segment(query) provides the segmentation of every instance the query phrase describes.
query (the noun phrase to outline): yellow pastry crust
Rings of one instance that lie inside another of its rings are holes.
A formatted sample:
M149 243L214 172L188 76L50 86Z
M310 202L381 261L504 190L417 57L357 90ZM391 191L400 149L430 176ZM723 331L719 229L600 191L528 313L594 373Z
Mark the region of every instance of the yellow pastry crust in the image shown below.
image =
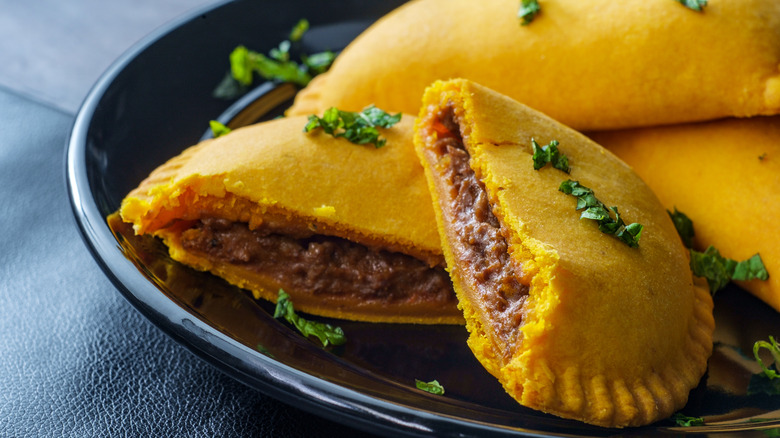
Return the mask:
M307 118L302 116L275 120L234 130L230 134L195 145L158 168L123 200L120 211L124 221L133 223L136 234L151 233L164 239L173 258L198 269L210 271L254 292L256 297L275 301L279 287L290 293L297 310L327 316L358 320L421 323L463 323L453 295L450 302L407 302L390 305L380 300L354 301L319 297L305 291L294 290L237 266L214 261L185 250L180 241L186 222L212 217L248 224L249 229L278 224L292 229L311 230L317 234L340 237L367 247L411 255L433 268L443 262L430 196L412 144L413 118L406 116L394 127L380 131L387 144L378 150L371 145L357 145L321 132L303 133Z
M537 112L491 90L463 79L435 83L426 91L414 142L431 188L445 257L470 335L468 343L478 360L501 382L507 392L523 406L601 426L614 427L644 425L668 416L685 405L689 391L698 384L711 353L713 328L712 301L706 287L694 282L685 250L668 215L655 196L632 170L609 152L578 133ZM503 343L494 333L497 325L505 324L477 296L472 270L453 250L452 219L447 212L449 188L439 176L447 160L436 161L429 152L439 137L435 127L438 112L453 107L473 171L484 186L493 212L500 222L512 262L521 267L516 279L530 290L522 310L523 317L514 343ZM600 232L593 221L579 219L575 198L557 191L561 181L571 178L594 190L598 199L608 206L617 206L627 223L638 222L644 226L638 248L631 248L612 236ZM531 138L542 144L558 139L560 151L570 157L571 175L549 167L533 170Z
M458 77L473 80L538 110L578 130L612 129L713 119L721 117L778 114L780 106L780 3L775 0L711 0L703 12L695 12L671 0L620 2L609 0L548 0L540 2L542 11L527 27L520 24L517 0L490 0L477 3L472 0L417 0L406 4L378 21L349 45L336 60L330 71L310 84L298 96L289 114L318 114L330 106L356 111L371 103L386 110L416 113L423 90L434 81Z
M695 247L702 251L712 244L726 257L738 260L744 260L759 252L770 276L767 281L757 280L738 282L739 286L751 292L780 312L780 190L780 116L743 119L727 119L710 122L608 132L595 132L587 134L628 163L647 182L667 209L671 210L675 207L693 220L696 235L694 241Z

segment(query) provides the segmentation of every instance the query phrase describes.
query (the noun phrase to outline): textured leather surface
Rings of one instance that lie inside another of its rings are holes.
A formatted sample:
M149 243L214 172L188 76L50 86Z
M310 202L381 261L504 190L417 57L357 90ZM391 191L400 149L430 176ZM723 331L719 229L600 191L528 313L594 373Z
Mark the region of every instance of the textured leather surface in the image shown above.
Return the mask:
M290 437L301 436L354 436L357 431L283 404L229 378L168 338L125 301L102 273L81 240L71 213L65 187L63 158L65 143L73 117L0 88L0 305L0 437L54 436L59 437L126 436L208 437L261 436Z

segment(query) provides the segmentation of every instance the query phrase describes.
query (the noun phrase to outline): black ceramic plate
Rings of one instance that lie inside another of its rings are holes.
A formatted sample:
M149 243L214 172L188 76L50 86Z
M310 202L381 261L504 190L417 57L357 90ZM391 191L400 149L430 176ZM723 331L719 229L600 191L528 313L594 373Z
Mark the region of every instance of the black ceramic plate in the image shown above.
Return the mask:
M349 342L343 347L328 350L306 339L272 316L272 307L210 275L193 271L170 260L158 240L137 237L121 223L108 224L107 217L118 209L121 199L158 165L203 137L210 119L218 118L234 127L276 115L296 92L294 88L265 82L236 102L214 98L211 93L228 71L227 56L238 43L265 53L282 41L298 18L307 17L313 26L301 43L307 53L341 48L378 17L399 5L402 1L340 1L338 9L330 2L307 0L241 1L225 3L185 18L152 35L125 54L96 84L76 118L67 153L67 175L72 204L80 229L95 258L125 297L162 330L228 374L281 400L376 433L391 435L471 435L608 436L617 431L592 427L524 409L508 397L497 382L482 369L465 346L466 333L464 327L375 324L335 321L348 334ZM750 374L758 370L755 363L738 352L749 352L755 340L764 339L780 327L779 314L735 287L719 294L716 301L717 343L707 376L691 395L685 414L705 417L706 427L680 428L670 421L620 433L643 435L669 435L751 430L757 437L780 426L780 400L745 395ZM440 381L446 388L445 396L437 396L415 389L415 379Z

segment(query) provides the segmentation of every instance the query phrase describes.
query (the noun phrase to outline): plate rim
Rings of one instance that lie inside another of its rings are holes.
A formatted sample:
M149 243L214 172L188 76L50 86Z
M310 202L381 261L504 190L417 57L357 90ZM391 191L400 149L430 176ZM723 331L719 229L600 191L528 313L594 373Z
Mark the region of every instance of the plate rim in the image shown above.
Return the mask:
M312 414L371 433L392 436L401 433L408 436L459 436L472 435L546 437L575 436L571 434L532 430L456 417L435 411L424 410L373 396L309 374L266 356L242 344L179 305L139 274L135 264L123 257L109 257L110 251L118 251L118 244L91 192L86 166L88 132L100 102L116 78L141 54L173 31L203 15L237 1L219 0L211 4L194 9L162 25L128 48L112 63L91 88L80 106L72 125L65 149L65 183L73 218L83 242L102 271L125 299L150 322L180 345L228 376L285 404L292 405ZM653 429L655 433L697 433L695 429L657 426ZM609 434L616 429L602 429L600 435ZM253 359L252 364L241 357L247 355ZM584 424L583 430L594 431ZM623 431L632 434L631 429Z

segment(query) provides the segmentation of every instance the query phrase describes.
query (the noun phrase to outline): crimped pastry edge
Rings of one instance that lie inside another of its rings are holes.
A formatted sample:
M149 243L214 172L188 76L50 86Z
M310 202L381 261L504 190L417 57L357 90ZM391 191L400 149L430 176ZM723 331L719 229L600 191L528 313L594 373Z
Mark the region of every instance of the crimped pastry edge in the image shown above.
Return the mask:
M564 372L557 375L552 372L552 367L543 359L523 363L517 355L502 366L474 306L465 292L463 276L456 265L449 268L469 333L468 345L485 368L498 379L508 393L523 405L534 409L604 427L624 427L645 425L669 416L686 403L690 390L698 384L707 367L707 361L712 351L712 336L714 324L712 299L706 287L691 280L694 301L683 346L677 350L677 357L666 360L662 368L628 382L621 376L600 374L587 376L579 366L568 366ZM415 146L424 168L435 206L439 205L440 199L432 169L427 165L422 150L425 142L423 124L427 112L438 108L437 104L452 98L466 100L473 89L468 81L456 79L449 81L437 81L426 92L416 129ZM536 261L537 269L547 270L549 278L554 278L557 267L556 253L534 241L528 247L542 262ZM557 298L547 285L537 284L532 290L528 306L543 306L548 313L554 310ZM440 208L434 208L441 237L446 260L454 260L453 250L446 237L448 231ZM470 134L472 127L468 122L461 127L464 138ZM546 298L540 299L540 294L547 294Z

